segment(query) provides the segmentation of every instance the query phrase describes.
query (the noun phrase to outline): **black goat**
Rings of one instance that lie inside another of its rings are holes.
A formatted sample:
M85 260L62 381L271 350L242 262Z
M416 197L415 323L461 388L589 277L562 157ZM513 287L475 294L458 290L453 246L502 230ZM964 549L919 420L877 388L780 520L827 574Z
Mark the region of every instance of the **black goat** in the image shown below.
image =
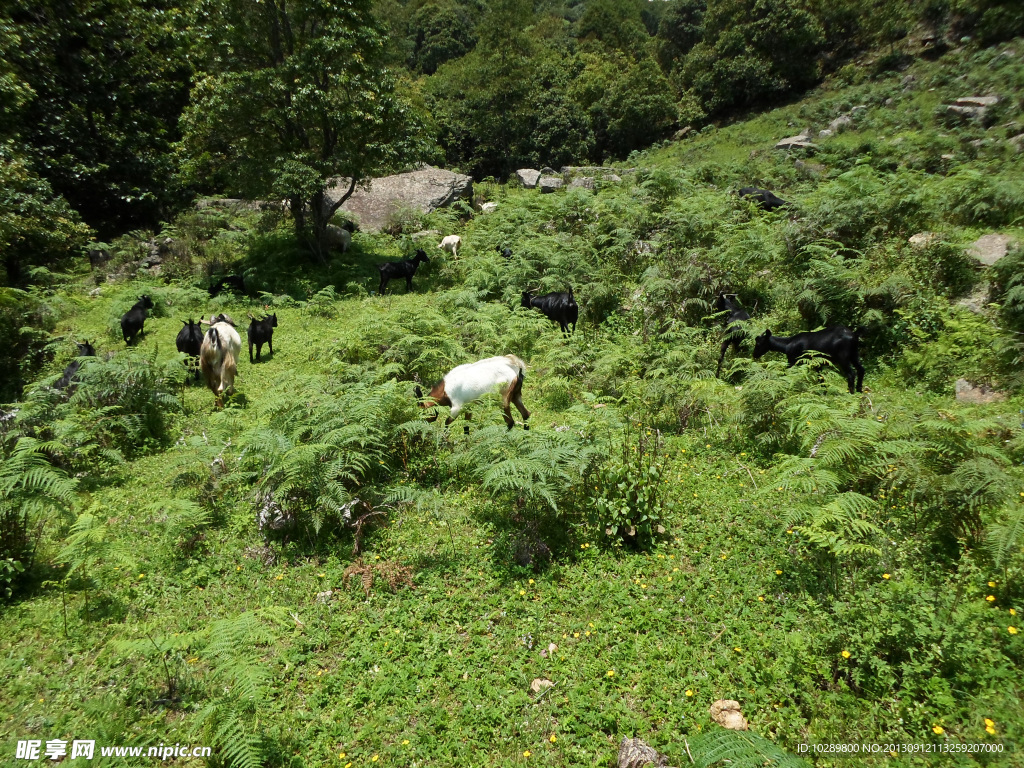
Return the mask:
M228 290L236 292L240 294L245 294L245 289L244 278L239 275L230 275L221 279L215 284L211 286L208 290L211 297L215 297L223 291Z
M412 290L412 279L420 263L429 261L425 251L419 248L415 253L413 258L397 262L386 262L377 265L380 275L379 295L384 295L389 280L404 277L407 284L407 292Z
M788 366L793 366L797 360L811 352L816 352L822 354L840 369L846 377L850 393L861 392L864 374L864 369L859 358L860 330L852 331L844 326L833 326L825 330L801 333L788 337L773 336L770 330L755 339L753 355L755 361L769 351L783 352L788 357Z
M747 333L739 323L750 319L750 314L736 302L736 294L727 294L720 292L715 304L716 312L730 312L724 321L725 329L724 339L721 345L720 356L716 373L716 377L720 376L721 369L728 347L732 345L736 354L740 352L741 345L747 338Z
M182 321L184 326L176 336L176 347L179 352L186 354L189 358L186 364L193 369L195 379L198 380L200 375L198 361L204 334L199 322L194 322L191 318L187 321Z
M129 345L133 344L137 335L144 336L144 321L147 316L147 310L153 309L154 305L151 299L148 295L143 295L122 317L120 323L125 343Z
M93 346L90 342L86 341L81 343L77 343L78 351L78 357L67 366L62 376L55 385L55 389L62 390L69 387L75 379L85 357L95 357L96 353Z
M278 326L276 313L257 320L250 315L251 322L247 330L250 363L253 363L253 346L256 345L256 362L261 362L261 352L264 342L269 346L269 354L273 355L272 338L274 328Z
M512 258L513 253L510 247L498 245L495 250L502 255L501 256L507 260Z
M769 212L782 207L791 207L790 203L778 197L770 191L754 187L745 187L740 189L738 193L741 198L750 196L764 211Z
M521 305L525 308L536 308L552 321L559 324L563 334L569 334L568 324L572 324L572 333L575 332L579 309L573 295L573 291L570 286L567 292L555 292L540 296L532 297L529 292L522 292Z

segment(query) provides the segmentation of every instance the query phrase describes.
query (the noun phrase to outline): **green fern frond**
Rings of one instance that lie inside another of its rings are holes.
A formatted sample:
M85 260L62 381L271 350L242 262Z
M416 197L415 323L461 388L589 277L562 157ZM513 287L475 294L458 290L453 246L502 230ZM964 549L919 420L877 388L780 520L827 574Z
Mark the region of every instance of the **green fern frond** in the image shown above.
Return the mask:
M694 765L698 768L711 768L718 765L726 765L732 768L763 768L767 766L774 766L778 768L809 768L809 763L788 753L769 740L750 731L738 731L722 729L715 729L691 739L688 744Z

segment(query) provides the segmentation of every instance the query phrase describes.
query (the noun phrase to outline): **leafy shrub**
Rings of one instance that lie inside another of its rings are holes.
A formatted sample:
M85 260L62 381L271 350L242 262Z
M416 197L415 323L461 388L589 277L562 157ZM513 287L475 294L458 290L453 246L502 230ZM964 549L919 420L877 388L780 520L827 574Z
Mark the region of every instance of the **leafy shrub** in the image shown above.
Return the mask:
M594 476L593 502L598 523L606 536L638 548L647 548L664 528L661 524L665 511L662 452L664 448L660 434L637 422L624 432L617 453L599 467Z
M158 362L155 350L147 351L131 348L108 360L89 358L84 360L78 373L79 383L69 400L61 392L42 385L31 392L14 420L15 433L42 437L48 441L49 451L58 465L76 471L96 472L166 445L172 436L173 415L181 411L181 403L177 396L187 371L178 359Z

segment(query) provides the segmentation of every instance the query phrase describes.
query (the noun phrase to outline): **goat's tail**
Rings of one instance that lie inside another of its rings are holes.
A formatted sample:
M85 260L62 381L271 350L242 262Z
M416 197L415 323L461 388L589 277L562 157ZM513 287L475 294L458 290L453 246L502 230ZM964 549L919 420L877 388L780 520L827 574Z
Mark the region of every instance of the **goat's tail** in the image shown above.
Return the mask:
M570 299L574 299L572 286L570 285L567 292L569 296Z
M524 376L526 365L521 359L514 355L510 354L505 356L518 371L518 378L520 379Z

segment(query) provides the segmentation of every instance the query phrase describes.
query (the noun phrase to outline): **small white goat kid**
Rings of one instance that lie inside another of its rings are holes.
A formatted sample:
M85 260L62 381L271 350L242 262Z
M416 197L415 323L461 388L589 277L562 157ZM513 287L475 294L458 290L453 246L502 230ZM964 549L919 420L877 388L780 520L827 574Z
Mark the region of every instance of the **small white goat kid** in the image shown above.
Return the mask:
M446 421L446 426L452 423L468 404L488 393L496 391L501 394L503 415L509 430L515 426L510 407L513 403L522 416L525 430L530 429L527 421L530 415L522 401L522 389L525 373L525 363L513 354L488 358L472 363L458 366L447 373L442 380L432 387L427 397L428 402L420 402L421 407L429 407L433 404L451 407L451 412ZM425 400L422 391L418 385L415 390L418 400ZM434 421L439 417L436 408L434 414L426 420ZM470 413L466 411L466 421L470 420ZM468 434L468 424L464 428Z
M457 235L448 235L439 243L438 248L451 252L454 258L458 259L457 248L461 246L461 237Z

